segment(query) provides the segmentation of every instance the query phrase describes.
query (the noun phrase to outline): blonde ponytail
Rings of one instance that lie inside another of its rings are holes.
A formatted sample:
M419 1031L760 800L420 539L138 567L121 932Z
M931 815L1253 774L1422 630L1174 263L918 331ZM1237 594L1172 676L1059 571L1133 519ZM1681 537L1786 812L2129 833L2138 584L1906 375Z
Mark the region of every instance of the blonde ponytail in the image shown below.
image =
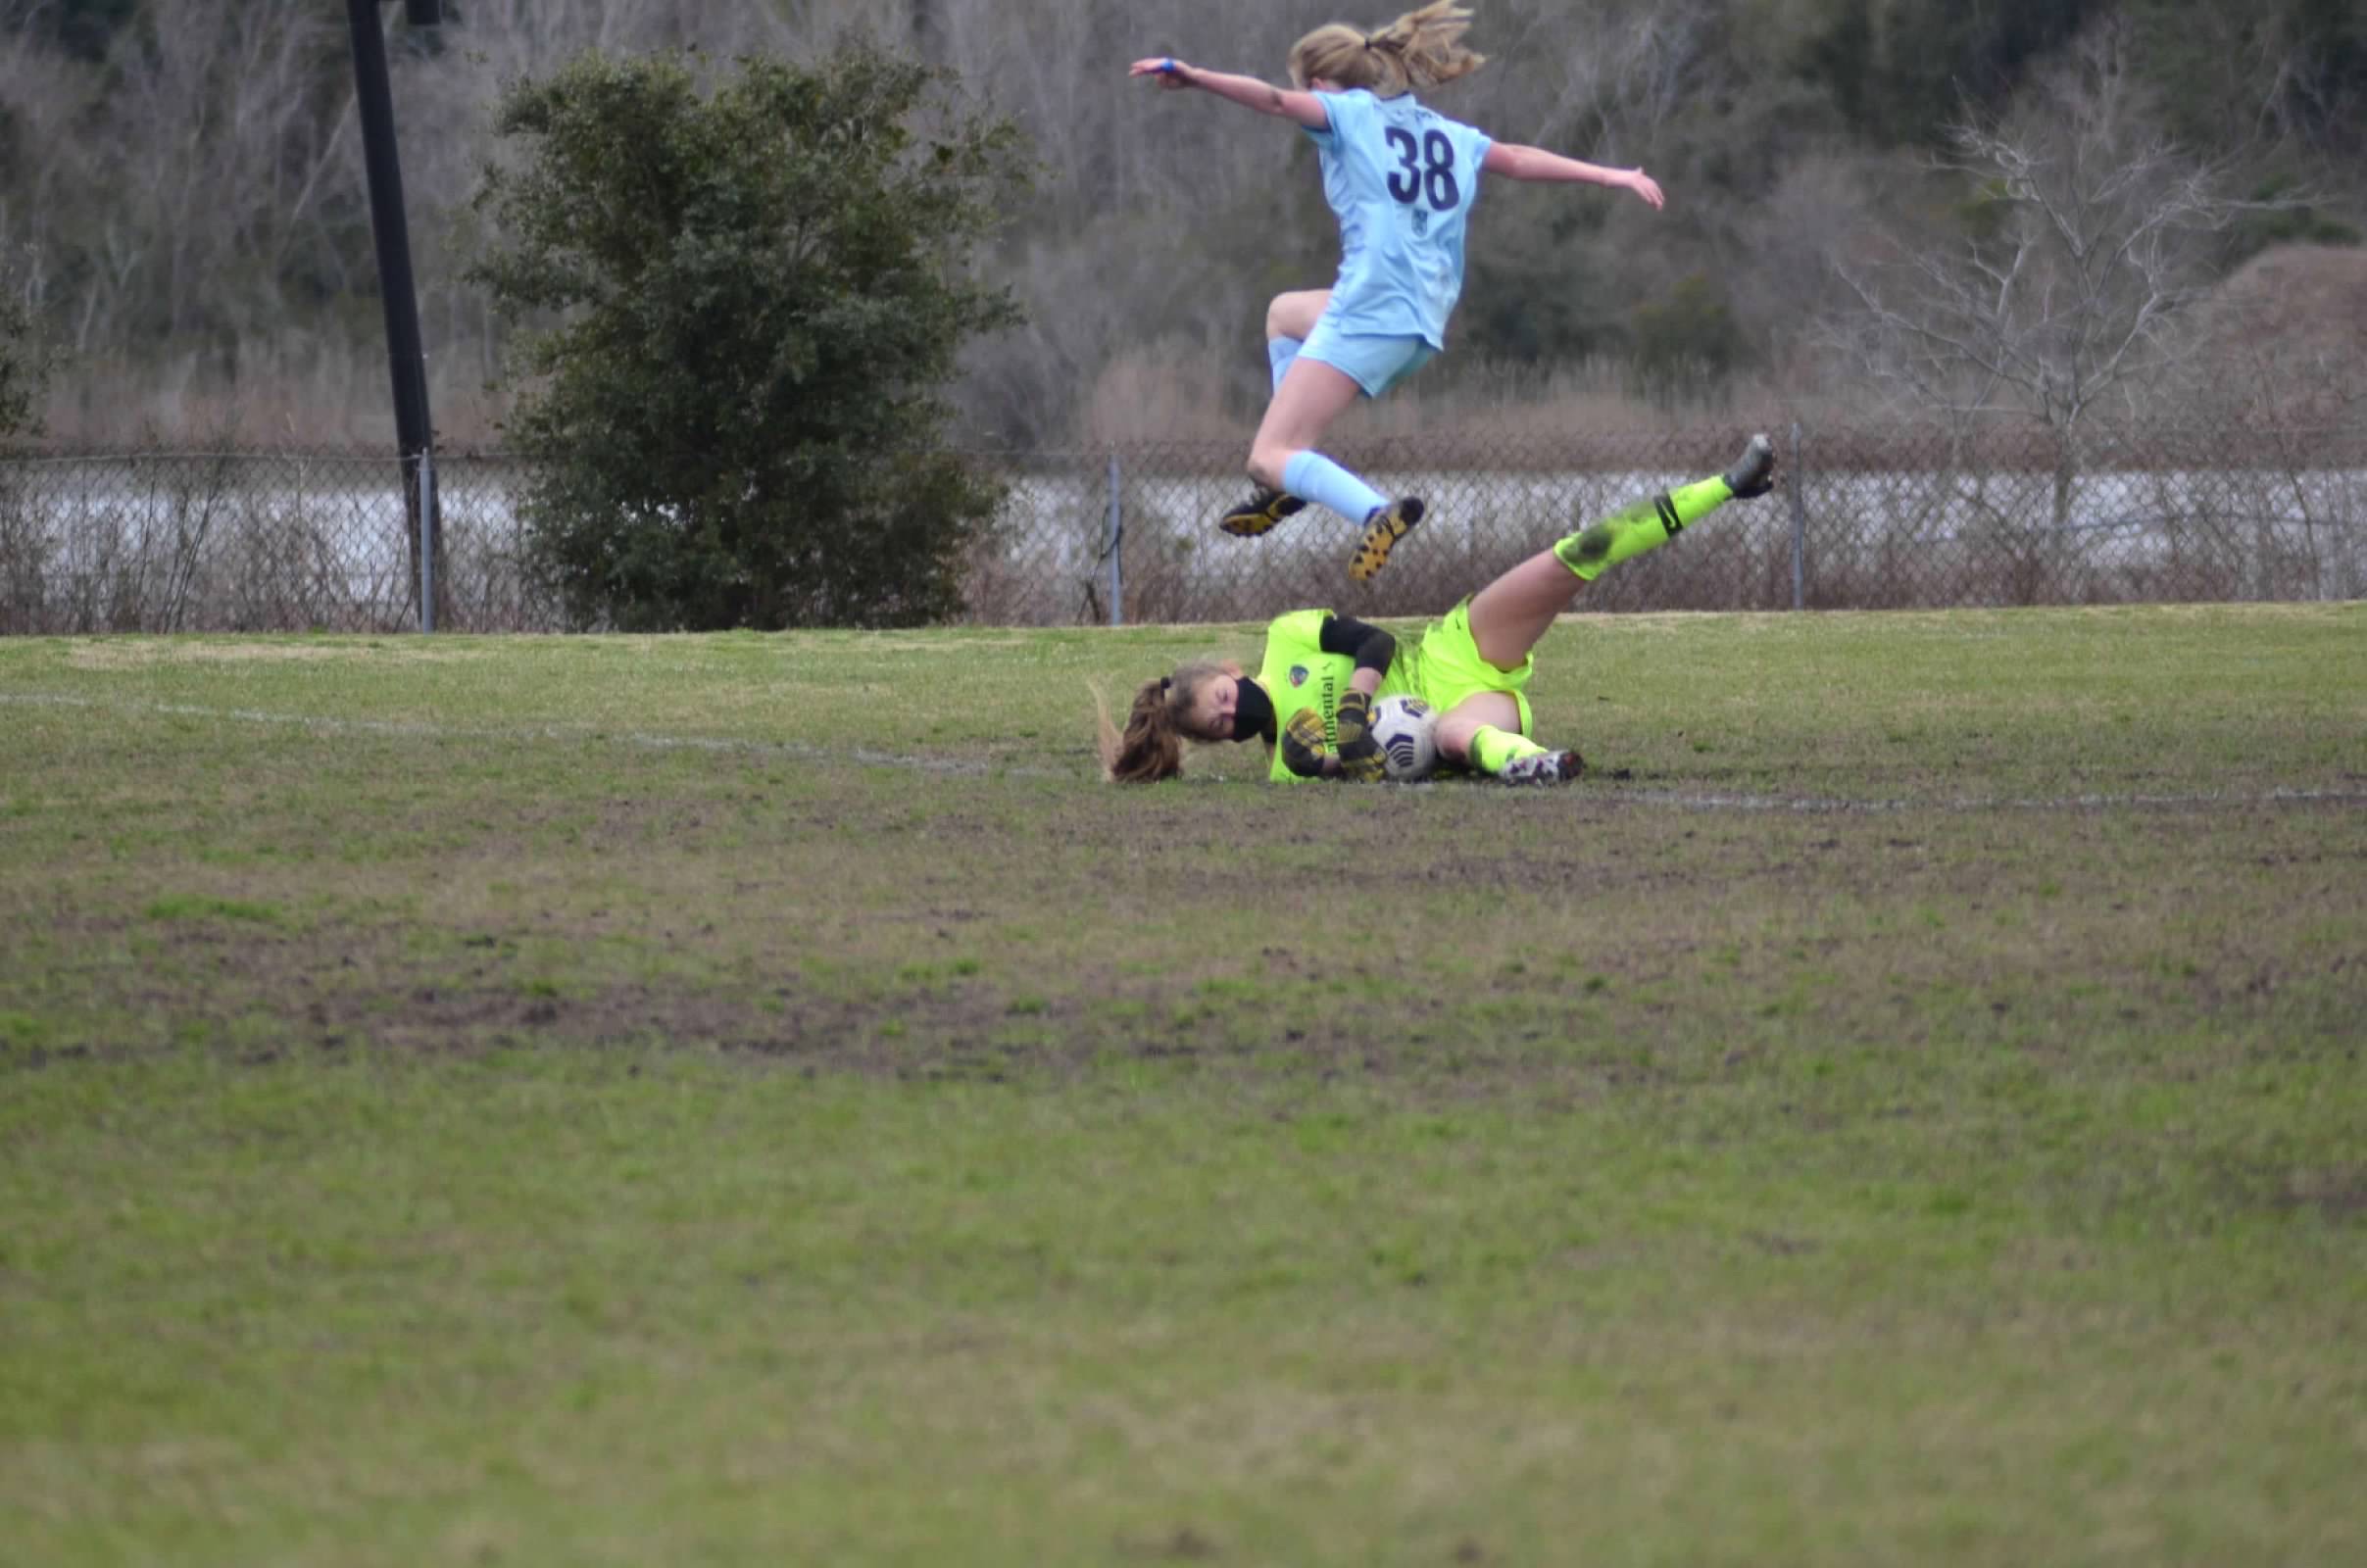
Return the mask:
M1469 24L1471 10L1451 0L1433 0L1369 34L1347 24L1330 24L1304 36L1291 49L1287 66L1294 85L1303 89L1318 78L1349 88L1365 88L1384 98L1456 79L1479 68L1487 58L1464 48L1459 41Z

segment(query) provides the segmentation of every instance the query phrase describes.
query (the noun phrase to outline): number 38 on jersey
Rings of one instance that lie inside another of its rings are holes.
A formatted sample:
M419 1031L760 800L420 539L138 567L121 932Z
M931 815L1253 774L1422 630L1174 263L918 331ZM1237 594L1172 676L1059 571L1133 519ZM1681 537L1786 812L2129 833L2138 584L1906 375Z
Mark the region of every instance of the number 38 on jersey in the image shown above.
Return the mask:
M1452 140L1440 129L1428 129L1418 138L1408 129L1389 126L1384 135L1400 166L1388 175L1388 190L1394 199L1403 205L1426 205L1432 212L1450 212L1459 204L1460 190L1456 179L1455 149Z

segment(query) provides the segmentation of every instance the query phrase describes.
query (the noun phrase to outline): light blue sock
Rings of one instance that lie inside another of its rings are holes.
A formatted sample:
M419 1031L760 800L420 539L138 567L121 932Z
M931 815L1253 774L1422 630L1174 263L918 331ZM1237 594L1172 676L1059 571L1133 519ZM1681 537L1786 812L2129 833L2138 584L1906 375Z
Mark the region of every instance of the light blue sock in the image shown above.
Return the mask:
M1290 459L1283 473L1286 493L1318 503L1360 524L1366 519L1374 509L1385 505L1387 500L1363 481L1325 456L1307 449Z
M1273 391L1278 392L1288 370L1303 346L1303 340L1285 337L1268 338L1268 352Z

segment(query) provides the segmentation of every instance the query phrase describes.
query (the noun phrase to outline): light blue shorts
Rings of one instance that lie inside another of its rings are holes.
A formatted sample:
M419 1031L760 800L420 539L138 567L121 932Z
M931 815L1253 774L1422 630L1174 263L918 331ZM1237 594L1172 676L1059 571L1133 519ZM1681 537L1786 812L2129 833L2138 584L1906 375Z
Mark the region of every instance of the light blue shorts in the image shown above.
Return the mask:
M1327 311L1319 319L1299 353L1303 356L1330 366L1355 380L1368 398L1378 398L1432 359L1435 351L1419 336L1347 334L1336 329L1336 318Z

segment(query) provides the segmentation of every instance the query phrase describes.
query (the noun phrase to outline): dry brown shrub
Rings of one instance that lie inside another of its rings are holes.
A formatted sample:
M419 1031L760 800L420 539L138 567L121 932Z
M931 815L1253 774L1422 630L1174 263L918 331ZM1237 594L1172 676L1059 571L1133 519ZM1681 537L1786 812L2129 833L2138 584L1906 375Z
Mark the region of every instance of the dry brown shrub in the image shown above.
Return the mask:
M2367 400L2367 250L2293 244L2264 252L2231 274L2195 312L2198 381L2214 414L2232 414L2258 422L2314 425L2337 423Z

